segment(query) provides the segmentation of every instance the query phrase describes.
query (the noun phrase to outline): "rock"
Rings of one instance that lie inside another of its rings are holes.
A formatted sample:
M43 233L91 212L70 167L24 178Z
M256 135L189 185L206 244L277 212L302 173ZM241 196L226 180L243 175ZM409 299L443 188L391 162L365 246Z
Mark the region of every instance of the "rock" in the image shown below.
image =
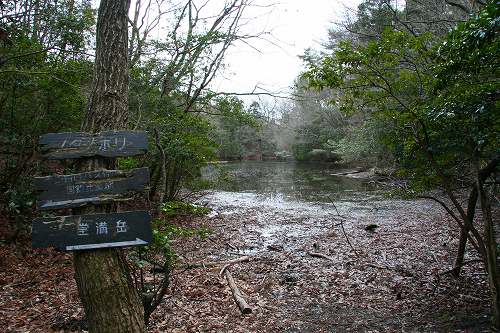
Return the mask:
M368 224L365 228L366 231L373 232L379 227L377 224Z

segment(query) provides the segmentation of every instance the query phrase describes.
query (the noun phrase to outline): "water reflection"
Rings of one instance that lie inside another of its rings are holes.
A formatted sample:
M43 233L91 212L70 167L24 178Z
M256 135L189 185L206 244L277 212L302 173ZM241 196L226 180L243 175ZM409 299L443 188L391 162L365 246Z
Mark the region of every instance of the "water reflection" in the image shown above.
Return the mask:
M331 175L339 172L338 166L330 164L287 162L274 162L270 161L262 162L246 161L248 162L234 162L207 166L202 173L204 178L213 182L213 188L217 190L236 192L248 192L262 194L273 199L286 200L286 199L317 202L327 202L334 199L348 198L352 199L360 195L366 196L367 192L376 191L376 186L368 181L341 176Z

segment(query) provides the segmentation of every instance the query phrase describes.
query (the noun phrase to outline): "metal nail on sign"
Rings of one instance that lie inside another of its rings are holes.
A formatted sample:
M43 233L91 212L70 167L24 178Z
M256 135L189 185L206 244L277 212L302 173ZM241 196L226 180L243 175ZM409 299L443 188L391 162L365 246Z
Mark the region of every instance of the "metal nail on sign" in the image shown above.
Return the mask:
M144 154L148 148L147 134L143 131L109 131L94 134L86 133L50 133L41 136L39 142L44 158L49 159L67 159L97 156L104 157L119 157L134 156Z
M130 212L126 212L103 214L80 215L51 217L45 218L38 218L33 221L32 244L33 248L54 247L66 250L81 250L102 248L117 247L140 245L145 245L151 241L152 235L150 224L151 219L149 213L144 211L134 211Z
M102 203L129 198L137 191L143 191L149 182L149 168L141 168L128 171L114 170L104 170L68 175L59 175L35 178L34 183L35 189L39 191L38 198L38 205L41 210L69 208L82 206L91 203Z

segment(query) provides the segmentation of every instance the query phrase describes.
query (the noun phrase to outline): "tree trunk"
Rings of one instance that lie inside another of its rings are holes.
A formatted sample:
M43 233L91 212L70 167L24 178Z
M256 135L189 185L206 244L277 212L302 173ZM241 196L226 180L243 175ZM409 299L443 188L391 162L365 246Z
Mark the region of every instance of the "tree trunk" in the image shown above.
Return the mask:
M85 308L87 322L90 332L145 332L143 310L137 293L131 280L126 261L121 251L114 249L103 249L95 251L83 251L75 252L75 277L77 281L80 297Z
M453 276L455 277L459 277L460 275L461 269L463 265L465 253L469 231L466 225L465 225L460 229L459 246L458 244L457 255L455 261L454 267L452 271Z
M110 129L122 129L126 125L128 113L128 90L129 76L127 50L128 40L128 11L130 0L107 0L101 2L98 15L96 43L96 55L92 90L89 100L86 116L82 128L83 130L94 132Z
M159 209L161 210L162 205L164 201L165 194L165 190L167 178L166 165L166 155L164 150L161 144L160 136L158 130L156 129L154 130L155 136L155 141L157 149L160 154L160 160L158 168L158 173L155 179L155 184L151 187L150 196L156 199L156 194L158 194L158 198L157 200Z
M459 277L464 261L465 252L470 230L469 225L472 225L474 221L475 212L478 195L477 187L474 185L469 197L467 211L467 217L468 221L464 221L464 224L460 231L460 236L458 250L454 268L452 273L455 277Z
M488 275L488 281L490 289L492 306L492 322L495 328L500 329L500 274L497 259L497 244L494 233L494 225L490 201L486 192L483 186L483 182L478 174L477 181L477 185L484 223L484 236L486 248L486 267Z
M85 251L74 251L75 276L80 297L86 312L86 317L90 332L145 332L143 308L131 278L123 253L118 249L101 249ZM85 118L81 129L88 132L97 132L106 130L125 129L128 110L128 82L129 78L127 50L128 38L128 10L131 0L101 0L98 15L96 43L96 56L92 89ZM114 168L114 160L101 158L81 159L78 167L80 171ZM75 214L116 211L114 205L99 205L74 210Z

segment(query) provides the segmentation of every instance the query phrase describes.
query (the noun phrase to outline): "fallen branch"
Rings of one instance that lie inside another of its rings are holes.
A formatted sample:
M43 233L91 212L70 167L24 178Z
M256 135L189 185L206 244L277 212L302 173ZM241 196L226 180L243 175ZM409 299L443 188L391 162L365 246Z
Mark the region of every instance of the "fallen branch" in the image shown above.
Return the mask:
M316 252L312 252L308 251L307 254L313 257L323 258L324 259L328 260L333 261L333 258L327 255L320 253Z
M10 288L15 287L16 287L28 284L33 284L37 283L36 281L32 280L27 280L29 281L25 281L21 282L8 285L6 285L2 288L12 287Z
M234 299L238 306L240 310L243 314L248 314L252 313L252 310L243 297L243 296L237 286L229 270L229 269L226 268L224 273L229 285Z
M205 262L193 263L188 263L181 265L181 268L188 269L193 268L197 268L204 267L202 268L211 267L222 265L231 265L237 263L246 262L250 260L250 256L244 256L242 257L226 261Z
M328 198L331 203L335 209L338 216L339 217L342 219L337 225L340 225L342 232L348 244L356 256L356 257L360 257L359 256L356 250L350 241L350 240L346 232L343 224L345 217L340 214L335 204L332 199L328 196Z
M351 170L351 171L329 174L332 176L345 176L353 174L355 174L363 172L363 170Z
M220 269L219 276L223 276L221 275L224 274L225 270L229 268L231 265L232 264L226 264L226 266L225 264L221 270Z
M188 314L193 317L197 316L196 315L184 307L183 307L180 305L174 300L172 301L174 305L178 307L180 309L184 311Z

